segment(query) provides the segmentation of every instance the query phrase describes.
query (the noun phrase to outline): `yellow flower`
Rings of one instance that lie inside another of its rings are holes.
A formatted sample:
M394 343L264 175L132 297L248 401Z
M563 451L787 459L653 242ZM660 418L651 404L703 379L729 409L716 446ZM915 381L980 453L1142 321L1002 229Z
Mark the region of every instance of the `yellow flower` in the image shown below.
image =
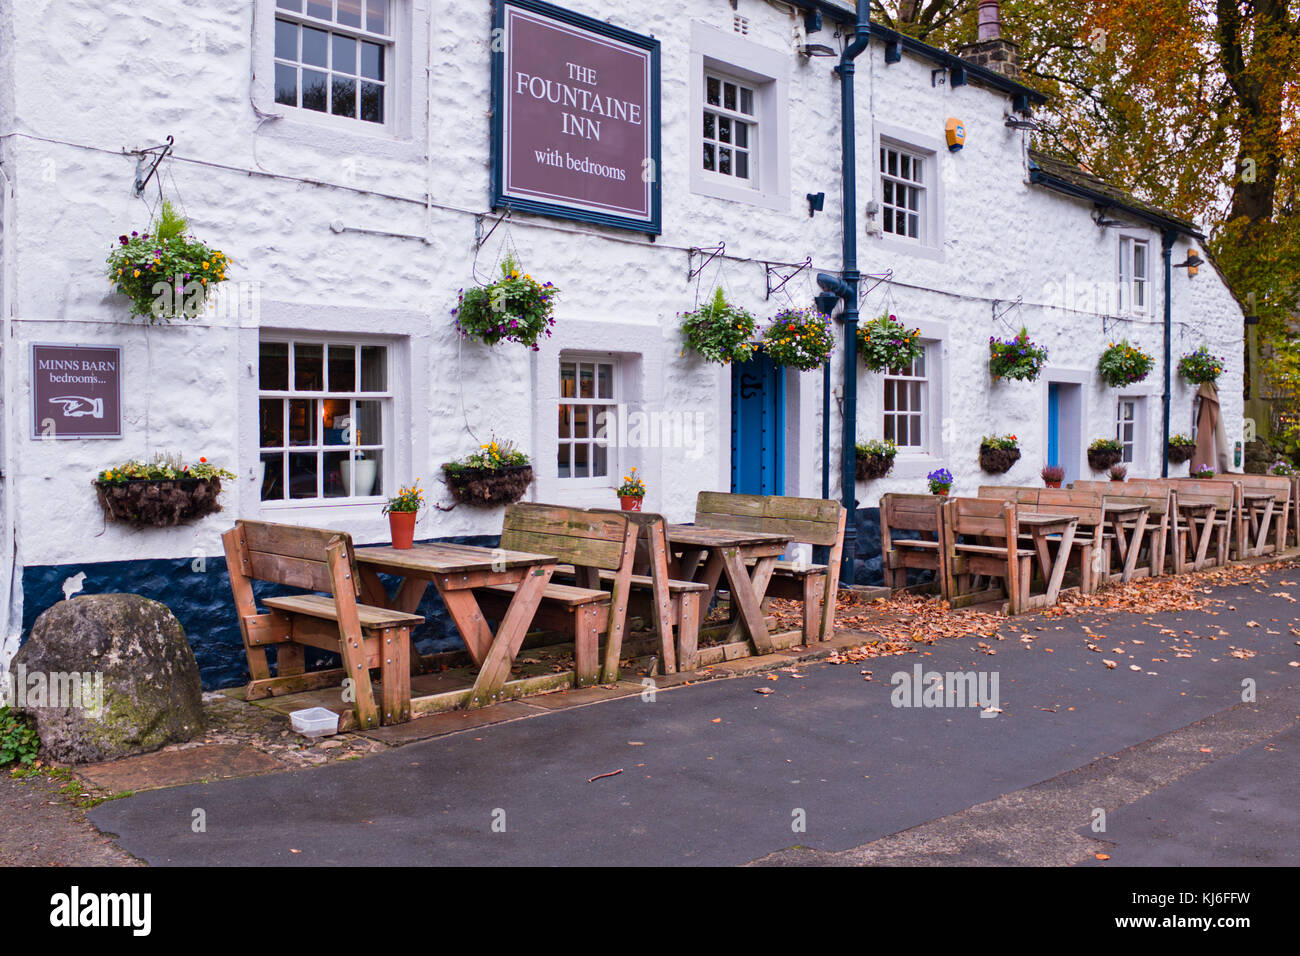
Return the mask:
M137 277L138 278L140 274L140 270L137 269L133 271L133 277Z
M204 261L202 264L203 268L205 269L209 268L209 264L210 265L208 261Z

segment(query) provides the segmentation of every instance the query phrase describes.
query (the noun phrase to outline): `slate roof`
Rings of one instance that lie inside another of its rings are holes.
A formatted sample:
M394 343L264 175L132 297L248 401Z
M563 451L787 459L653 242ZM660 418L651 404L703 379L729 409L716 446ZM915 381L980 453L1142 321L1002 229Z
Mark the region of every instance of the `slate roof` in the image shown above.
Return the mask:
M1114 209L1121 210L1162 229L1171 229L1199 239L1205 238L1194 223L1173 213L1137 198L1130 193L1101 179L1087 170L1032 148L1029 152L1031 181L1039 185Z

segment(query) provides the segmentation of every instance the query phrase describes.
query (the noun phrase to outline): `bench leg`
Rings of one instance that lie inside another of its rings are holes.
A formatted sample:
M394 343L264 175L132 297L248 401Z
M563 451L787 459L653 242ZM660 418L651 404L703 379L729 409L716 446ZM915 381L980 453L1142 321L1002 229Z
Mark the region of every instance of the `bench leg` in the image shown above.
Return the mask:
M598 616L596 608L589 606L579 608L574 617L575 657L575 686L582 687L593 685L598 682L600 666ZM617 673L612 679L617 680Z
M692 671L698 667L698 637L701 609L699 592L683 592L680 596L680 606L677 639L677 663L680 671Z
M305 673L305 646L300 644L288 643L278 645L276 649L276 676L281 677L297 676Z
M403 723L410 720L411 687L410 682L410 628L391 628L379 632L381 658L381 718L384 725Z
M811 644L821 639L822 601L824 597L825 579L823 575L805 574L803 582L803 644Z

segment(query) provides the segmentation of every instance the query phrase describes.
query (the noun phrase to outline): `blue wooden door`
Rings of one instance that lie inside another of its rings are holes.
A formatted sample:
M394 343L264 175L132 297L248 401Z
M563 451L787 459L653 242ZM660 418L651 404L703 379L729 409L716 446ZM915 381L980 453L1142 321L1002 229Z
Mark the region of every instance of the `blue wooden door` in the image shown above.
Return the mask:
M1053 383L1048 385L1048 448L1047 458L1049 464L1060 464L1060 388L1058 384Z
M766 355L760 353L748 362L732 365L732 466L731 489L733 493L776 495L784 494L785 384L783 367L775 365Z

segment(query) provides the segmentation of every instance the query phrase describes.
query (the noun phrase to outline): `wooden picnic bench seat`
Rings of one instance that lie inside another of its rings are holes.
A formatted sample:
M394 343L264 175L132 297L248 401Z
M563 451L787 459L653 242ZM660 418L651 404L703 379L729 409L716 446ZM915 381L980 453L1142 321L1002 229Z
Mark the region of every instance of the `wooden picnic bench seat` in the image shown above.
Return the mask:
M347 533L289 525L241 520L222 536L229 574L250 673L244 697L250 700L351 682L357 720L360 728L403 722L410 719L410 630L425 620L420 616L362 604L351 537ZM256 580L322 593L269 597L260 602L272 610L259 614L252 584ZM342 667L306 672L305 647L313 647L340 654ZM377 705L369 671L380 670L381 700ZM276 647L276 676L270 675L269 647Z
M500 544L501 549L551 555L574 568L576 584L548 583L532 622L537 628L573 635L576 687L618 680L619 659L625 628L638 526L619 513L599 513L546 504L516 503L506 508ZM518 585L499 585L474 589L485 616L503 615ZM602 589L599 576L602 571L615 572L610 591ZM600 635L605 637L604 661L600 663Z
M766 584L766 596L802 600L804 642L827 641L834 637L835 615L847 512L839 502L827 499L735 494L704 491L697 496L695 523L701 527L785 535L794 543L828 547L827 564L779 560L772 564Z
M1018 614L1027 607L1035 550L1019 547L1019 525L1016 501L1002 498L950 498L943 504L944 514L941 526L944 556L950 589L949 604L956 609L996 596L997 589L980 586L983 578L999 578L1007 600L1008 614ZM964 537L990 541L987 545L960 539Z
M1007 500L1016 503L1019 510L1074 517L1079 520L1071 543L1071 553L1067 558L1067 568L1072 564L1078 573L1078 585L1082 593L1089 594L1095 591L1099 582L1108 577L1108 569L1105 564L1105 553L1101 546L1101 530L1104 523L1104 500L1102 495L1088 491L1008 486L981 486L978 493L979 497ZM1031 539L1032 535L1021 531L1021 542Z
M1240 532L1237 522L1236 509L1240 499L1240 485L1231 479L1166 479L1171 488L1174 513L1172 533L1175 571L1180 574L1210 566L1224 566L1231 556L1234 539L1239 540ZM1200 508L1198 513L1184 514L1183 508Z
M1268 555L1286 550L1288 528L1293 504L1291 500L1293 481L1290 477L1242 474L1234 477L1240 484L1242 491L1241 506L1239 510L1238 529L1240 543L1239 556L1244 557ZM1252 504L1252 495L1265 499L1265 504Z
M946 599L949 591L943 554L942 527L944 498L936 495L916 494L885 494L880 500L882 566L885 584L892 592L927 590L936 590ZM933 572L933 580L909 585L908 570ZM919 537L901 537L896 534L901 531L915 533Z
M1108 519L1102 534L1102 567L1105 574L1126 581L1136 577L1159 576L1165 574L1171 521L1170 511L1171 491L1168 485L1158 480L1133 479L1122 482L1082 480L1071 483L1070 489L1102 494L1103 500L1139 504L1147 508L1146 520L1124 516L1119 522L1137 546L1137 555L1130 555L1124 551L1124 539L1116 535ZM1111 573L1110 568L1121 569Z

